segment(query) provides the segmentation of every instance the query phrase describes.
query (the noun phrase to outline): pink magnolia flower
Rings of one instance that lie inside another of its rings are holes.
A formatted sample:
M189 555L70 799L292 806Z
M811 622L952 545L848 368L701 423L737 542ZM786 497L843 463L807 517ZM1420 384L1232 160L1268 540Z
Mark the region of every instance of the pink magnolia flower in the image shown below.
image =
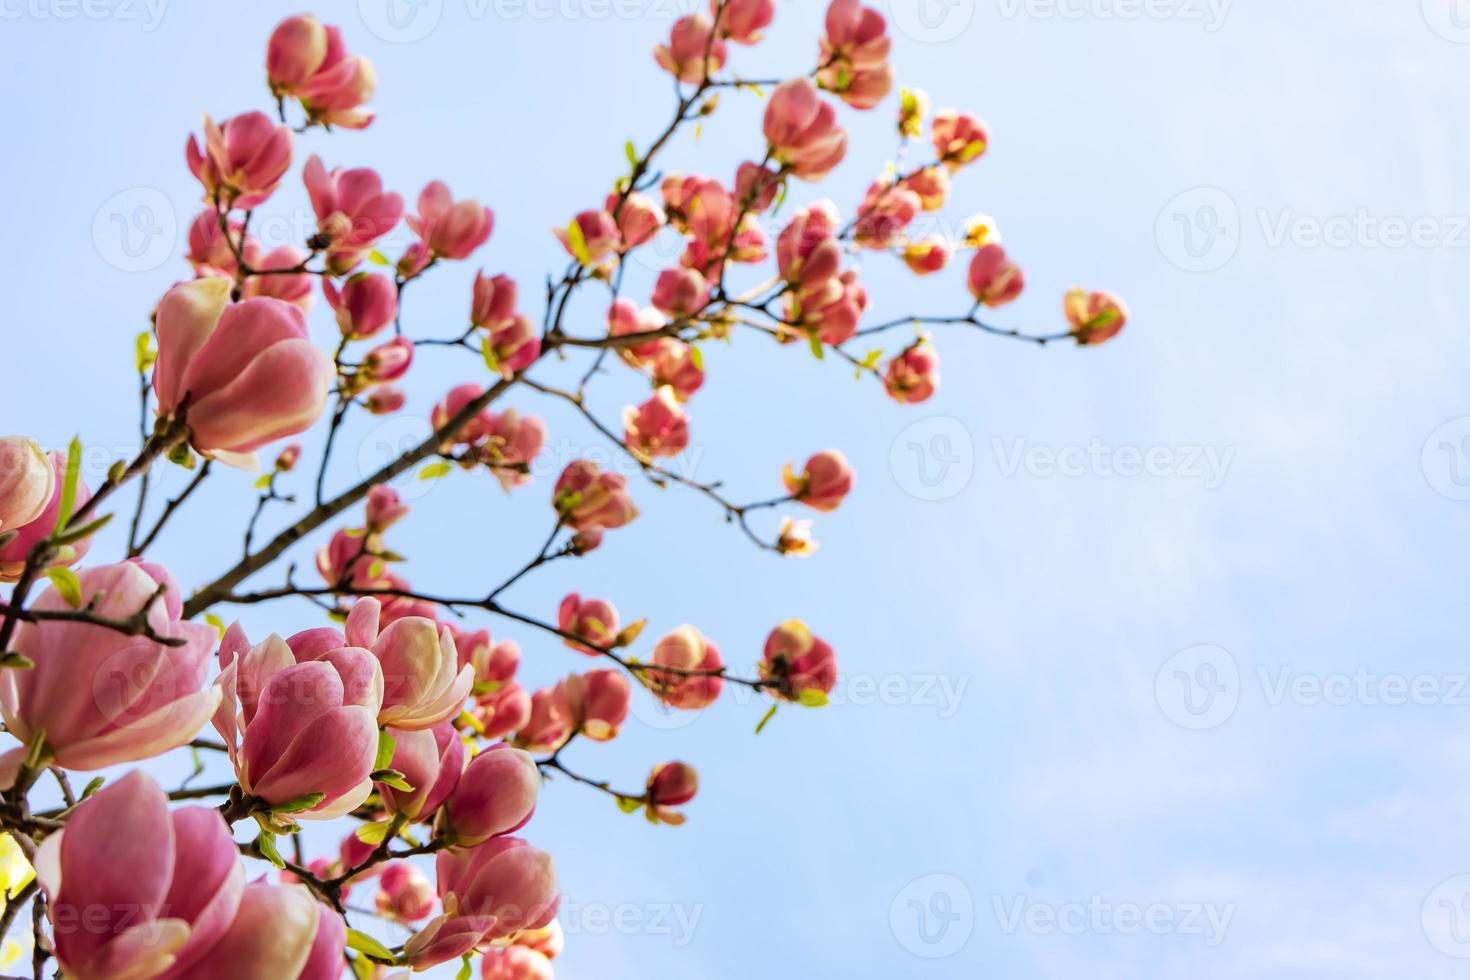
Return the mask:
M792 619L773 630L766 641L760 671L762 679L778 681L780 686L772 690L777 696L788 700L799 701L809 692L815 692L824 697L832 691L837 677L835 654L826 642L814 636L804 622Z
M267 274L251 275L244 281L242 292L242 298L269 297L292 303L304 311L309 311L313 300L314 276L305 272L287 272L301 267L307 257L293 245L284 245L263 255L257 255L258 249L247 253L246 260L251 269Z
M1004 305L1016 299L1024 289L1024 276L1018 265L1009 259L1003 248L998 244L989 244L978 250L972 260L969 270L967 280L970 291L977 301L993 308Z
M499 326L514 316L517 298L517 285L513 279L505 274L487 278L480 269L474 282L471 312L471 322L475 327L492 328Z
M578 460L571 463L563 470L554 488L553 503L556 510L563 515L567 524L579 530L597 528L609 530L623 527L637 517L639 512L626 488L626 478L620 474L602 472L597 464L588 460Z
M946 268L953 255L953 246L939 235L925 237L906 246L903 253L905 263L911 271L920 276L930 275Z
M46 473L50 476L49 497L39 515L27 523L18 525L0 524L0 533L13 533L14 537L0 547L0 582L14 582L24 572L27 556L35 545L52 534L59 519L67 462L66 454L58 450L42 456L46 463ZM90 550L92 539L88 537L56 549L54 557L47 563L47 567L70 566L81 560ZM3 465L4 453L10 452L22 458L15 463L18 481L22 484L17 494L23 495L30 492L25 483L39 478L22 454L29 453L28 440L20 440L21 445L9 450L0 447L0 465ZM91 492L84 478L78 477L74 505L79 508L91 500Z
M651 302L656 309L670 317L683 318L691 316L704 308L708 304L710 296L710 285L698 270L687 268L665 269L657 279Z
M840 94L853 108L870 109L886 96L892 85L892 69L888 62L892 42L886 32L886 21L878 9L862 6L859 0L835 0L828 8L825 23L826 31L820 42L822 68L817 77L823 86Z
M277 472L290 472L294 470L300 459L302 452L301 443L292 443L284 447L277 456L272 468Z
M917 193L901 185L896 186L884 178L872 183L858 211L855 238L858 244L871 249L883 250L895 243L921 210L922 202Z
M688 803L696 796L698 789L698 776L696 770L681 762L670 762L655 767L651 772L647 782L648 816L651 821L675 825L683 824L686 818L670 808Z
M834 449L818 453L809 458L802 473L798 475L789 462L786 466L782 477L784 486L794 498L818 511L829 512L836 510L851 491L854 483L854 472L842 452Z
M380 176L370 168L326 170L319 157L312 155L303 169L303 178L317 221L318 237L327 250L328 269L335 275L344 275L354 268L377 240L394 228L404 212L403 199L395 192L384 192Z
M827 175L846 156L847 134L837 123L835 109L822 98L816 88L808 79L798 78L785 81L773 91L764 115L764 134L774 158L797 176L810 181L818 180Z
M436 404L431 414L431 423L436 431L442 430L455 418L485 394L483 386L470 382L455 386L446 395L444 400ZM479 447L488 437L488 412L481 410L453 432L446 435L440 445L447 450L456 445Z
M554 959L564 951L565 943L565 933L559 921L554 919L547 925L541 928L523 930L514 937L514 945L533 950L542 954L549 960Z
M261 297L230 305L228 281L209 277L177 285L166 293L157 310L158 358L152 379L160 416L169 417L184 409L191 441L198 451L238 461L264 444L307 430L322 413L334 372L331 359L310 341L301 309L279 300Z
M559 683L553 687L540 688L530 696L529 713L524 722L516 731L515 743L521 748L536 752L552 752L561 747L573 733L576 722L568 697L568 693L564 683Z
M402 814L411 821L429 820L455 789L465 765L465 747L459 733L447 719L428 729L415 731L395 729L389 730L395 741L395 752L388 767L401 773L412 790L396 789L384 783L377 784L377 790L388 814Z
M376 659L365 649L346 647L325 650L303 649L301 659L278 635L252 647L237 623L227 633L220 647L221 672L215 684L223 696L212 722L225 742L243 792L275 806L322 796L315 802L288 816L297 819L333 819L358 807L374 788L371 779L378 743L377 717L383 701L384 675Z
M518 838L500 837L471 848L451 848L441 852L436 859L437 891L445 911L407 941L404 950L405 959L416 971L457 958L487 941L503 939L523 930L544 927L554 918L559 901L552 858Z
M494 218L491 209L472 199L454 200L447 185L437 179L425 186L418 199L418 214L407 219L408 226L422 239L432 256L457 260L464 259L488 240L493 230Z
M640 310L635 302L621 297L613 303L608 312L608 328L610 336L625 336L658 332L668 326L667 320L657 310L651 309ZM653 338L619 348L624 360L636 367L642 367L657 354L660 338Z
M989 139L987 126L974 115L959 112L953 109L946 109L935 113L931 129L932 140L939 158L952 173L982 156L988 147Z
M382 385L372 390L366 398L364 403L369 412L374 415L384 415L391 414L400 410L406 402L406 394L400 389L391 385Z
M414 343L406 337L399 336L374 348L365 356L360 372L374 383L399 380L408 372L414 357Z
M187 743L214 711L220 695L204 686L208 660L216 638L212 627L179 620L182 599L168 571L136 561L77 572L81 607L108 619L126 620L146 609L146 621L159 637L184 641L179 647L85 623L62 621L22 622L10 647L33 662L33 668L0 671L0 707L9 733L22 744L0 756L0 787L10 788L33 740L44 732L43 760L66 769L88 771L149 758ZM34 611L73 611L73 606L52 586L32 604Z
M434 885L418 867L406 861L399 860L386 863L379 877L379 887L375 897L375 906L380 915L399 923L412 923L427 918L432 912L436 897Z
M828 281L838 276L841 262L841 247L836 238L838 216L835 205L830 201L819 201L800 210L778 237L777 246L778 267L785 281L804 288Z
M347 619L345 633L347 641L354 646L371 650L382 666L383 698L378 724L409 730L427 729L457 714L474 685L474 671L469 665L461 667L452 634L432 619L421 616L407 616L380 627L380 604L376 598L363 598L354 605Z
M230 240L226 239L219 226L219 217L216 211L210 208L200 212L190 226L187 236L189 248L186 258L198 277L211 276L221 276L234 279L238 272L238 263L230 241L240 244L242 251L247 257L260 247L248 234L241 245L242 221L236 217L230 217L227 223L230 233Z
M619 194L611 193L605 203L605 210L610 214L616 213L616 220L621 240L621 251L627 251L645 243L654 237L666 222L665 212L652 198L640 192L634 191L628 194L618 210Z
M514 679L520 663L521 653L519 645L513 640L507 639L495 644L489 630L466 631L450 626L451 632L454 636L461 665L469 665L474 669L475 683L474 694L479 695L498 688Z
M669 42L655 46L654 55L656 62L680 81L689 84L699 84L719 71L726 62L728 51L725 41L713 33L711 21L700 12L680 18L673 26Z
M764 168L754 162L746 161L738 166L735 184L735 199L747 206L752 213L763 213L771 207L784 181L784 177L778 169Z
M381 588L385 569L383 561L374 554L383 550L382 542L376 539L365 529L343 529L337 530L327 544L322 546L316 554L316 567L324 582L334 587L342 583L358 589Z
M299 980L337 980L343 969L342 953L346 942L346 926L341 916L327 906L319 904L305 886L299 884L275 885L260 880L245 885L236 915L225 933L207 954L208 970L192 976L207 976L214 980L276 980L290 977Z
M836 277L807 284L788 296L787 319L805 326L823 343L836 346L845 343L855 335L859 322L868 305L867 293L858 280L857 270L851 269Z
M541 351L541 334L529 317L523 314L517 314L491 330L485 342L503 377L509 378L531 366L539 358Z
M204 118L204 147L191 135L186 148L186 158L191 171L204 187L207 200L215 200L227 208L252 209L267 200L274 191L290 165L292 137L289 127L277 124L262 112L248 112L217 124L206 114Z
M671 386L662 386L648 401L637 407L627 407L624 411L625 443L630 450L649 458L675 456L687 448L690 436L688 416Z
M1088 292L1074 287L1066 296L1064 310L1078 345L1098 345L1116 336L1125 326L1128 316L1127 305L1114 294L1104 291Z
M713 673L689 673L719 671L724 667L718 647L692 626L684 625L664 636L655 646L651 656L651 664L670 670L649 670L641 675L645 683L661 702L675 708L690 710L703 709L716 700L723 689L723 678Z
M925 167L900 182L900 186L918 195L922 210L929 212L940 210L947 201L951 186L951 180L948 170L940 167Z
M323 25L312 15L298 15L287 19L277 26L269 41L266 62L268 77L273 94L299 98L311 121L353 129L365 128L373 120L373 112L361 107L371 98L376 86L376 74L367 58L348 55L339 27Z
M569 676L557 685L564 690L565 703L577 729L586 737L598 741L610 741L615 737L630 708L631 687L626 676L615 669L603 669Z
M619 634L619 616L615 606L606 600L592 598L584 599L575 592L567 595L560 604L557 621L559 631L575 635L585 641L581 643L568 639L563 641L568 647L593 656L599 655L599 648L610 648Z
M502 949L491 949L483 955L481 969L481 980L554 980L554 971L550 960L542 953L518 944Z
M479 754L469 762L454 791L447 800L437 832L449 838L458 846L472 847L492 838L514 833L525 825L533 815L541 783L539 768L526 752L498 743Z
M686 401L704 385L705 376L701 357L694 346L674 338L664 338L656 342L655 351L649 365L649 372L656 386L669 386L680 401Z
M397 490L386 484L378 484L370 488L365 507L365 518L369 529L378 532L386 531L408 514L411 510L410 506L402 502L401 497Z
M508 491L514 487L529 484L532 480L530 469L543 448L546 437L546 429L542 420L534 416L522 416L513 408L501 413L487 413L485 420L487 439L480 452L502 487Z
M165 793L143 772L134 770L82 802L70 816L64 829L45 839L35 860L38 880L48 899L46 912L54 931L54 952L66 976L78 980L111 980L118 977L153 977L171 980L191 976L235 918L244 889L244 870L228 828L215 809L196 806L169 811Z
M839 93L844 102L856 109L865 110L876 107L891 92L894 81L894 73L891 65L886 63L876 68L855 70L846 78L829 69L824 75L825 84Z
M607 210L587 210L578 214L567 228L554 228L553 232L571 256L586 265L595 264L619 248L621 237L618 221ZM574 240L571 230L572 225L576 227L579 240Z
M323 277L322 288L329 304L335 312L338 325L343 337L349 339L363 339L377 335L393 321L397 311L397 288L393 280L383 275L359 273L352 276L339 288L328 278Z
M37 519L53 498L57 477L51 460L34 440L18 436L0 437L0 531L8 531L26 525Z
M939 382L939 364L937 354L930 345L919 343L909 347L889 362L884 379L885 389L890 396L901 403L916 404L928 400L936 392Z
M498 686L495 690L479 695L473 712L475 720L483 730L481 734L488 740L502 739L527 727L532 718L532 697L514 681Z
M730 0L725 5L725 10L719 22L721 34L740 44L753 45L762 40L764 30L773 21L775 12L775 0ZM718 15L720 0L710 0L711 16Z

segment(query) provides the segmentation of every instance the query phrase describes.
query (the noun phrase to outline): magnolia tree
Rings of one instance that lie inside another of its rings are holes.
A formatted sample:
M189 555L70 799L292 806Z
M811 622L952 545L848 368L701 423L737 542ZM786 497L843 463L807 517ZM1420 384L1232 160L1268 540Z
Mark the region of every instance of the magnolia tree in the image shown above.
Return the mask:
M833 649L802 621L777 624L750 672L732 672L715 642L688 625L652 642L609 601L573 592L544 617L506 604L509 585L613 543L639 515L636 486L586 459L567 464L548 494L546 543L509 579L446 596L417 591L403 574L391 532L408 508L389 483L410 470L427 479L481 469L523 494L547 435L543 422L505 403L523 388L565 402L655 486L681 485L710 499L756 546L787 557L811 552L810 523L774 513L835 510L854 484L843 454L827 449L781 474L779 496L745 503L670 466L691 440L690 404L706 379L700 345L753 331L795 352L846 361L901 404L925 402L939 385L939 359L925 326L944 323L1037 343L1101 344L1124 327L1124 305L1108 292L1067 292L1056 332L1028 335L981 318L1018 297L1025 281L987 218L970 219L954 237L911 233L919 214L944 208L951 182L983 157L990 136L973 114L930 110L918 90L898 96L896 160L848 209L824 200L778 218L790 181L818 182L845 160L842 108L873 110L894 88L884 17L854 0L832 2L811 69L787 79L749 80L728 71L734 46L757 44L773 19L775 0L718 0L678 22L653 59L676 80L673 116L643 149L627 145L629 167L602 200L555 231L569 256L534 317L510 277L479 274L461 333L419 337L403 312L405 292L446 263L469 261L493 234L493 211L433 180L409 207L368 167L330 167L312 153L300 170L317 222L301 246L262 250L250 228L299 157L298 135L367 128L376 75L336 29L303 14L278 25L264 57L275 116L256 110L204 125L185 150L205 203L188 236L195 278L166 290L137 346L145 435L137 458L118 461L94 490L80 476L80 444L49 452L21 435L0 442L0 577L13 585L0 610L0 712L16 745L0 756L0 874L7 934L27 904L35 976L52 957L67 978L368 978L462 961L459 977L546 978L562 945L553 858L523 837L545 777L564 776L657 823L676 825L698 789L695 769L677 760L653 766L644 786L615 788L562 762L570 742L613 740L636 697L695 712L739 684L780 705L823 706L838 674ZM310 431L311 454L295 442L273 449L238 561L188 593L148 551L216 466L254 467L259 450ZM331 448L352 413L395 414L405 403L398 385L425 344L463 351L484 380L450 389L432 412L433 434L353 486L329 487ZM730 179L662 172L664 153L679 130L715 112L721 89L765 100L764 125ZM890 254L921 278L968 254L970 296L941 297L959 312L865 324L868 297L852 259L860 251ZM531 693L517 683L520 647L471 626L477 616L555 638L596 664ZM217 753L234 769L229 784L167 790L139 769L107 782L86 774L179 751ZM588 409L588 386L622 368L646 378L651 394L613 422ZM683 255L658 275L646 305L622 290L630 255L678 236ZM246 587L321 528L315 583L277 572L273 583ZM266 638L224 624L228 607L306 597L277 611ZM409 933L399 946L346 927L348 896ZM81 564L116 508L129 526L126 554ZM305 312L320 291L340 333L332 351L310 339ZM150 469L168 464L194 473L173 500L149 501ZM337 821L342 841L330 854L308 854L299 831L305 821ZM569 301L587 291L602 299L605 327L569 323ZM395 260L377 246L403 221L415 238ZM44 810L28 797L43 779L63 805ZM265 513L291 520L272 535L259 530ZM887 353L868 345L888 333L903 338Z

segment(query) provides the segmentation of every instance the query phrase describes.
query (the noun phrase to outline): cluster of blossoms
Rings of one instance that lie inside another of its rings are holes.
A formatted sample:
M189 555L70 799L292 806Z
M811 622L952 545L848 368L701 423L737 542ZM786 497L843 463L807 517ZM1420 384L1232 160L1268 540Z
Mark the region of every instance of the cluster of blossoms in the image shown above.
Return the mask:
M53 956L67 978L297 980L386 977L479 956L484 980L549 980L563 944L553 859L524 839L546 778L564 777L602 792L655 825L680 825L699 788L695 768L677 760L653 766L641 787L622 791L568 769L569 745L615 741L639 696L672 711L702 711L739 684L779 705L824 706L838 679L834 648L797 619L770 630L751 678L732 674L718 644L693 625L677 626L640 651L647 619L622 615L612 600L571 592L543 618L502 605L506 589L548 563L585 556L640 516L627 476L583 458L564 465L548 492L550 535L539 554L496 589L465 598L418 592L391 544L411 510L389 481L421 464L420 479L483 472L511 494L532 486L548 435L542 419L495 403L516 386L570 403L654 485L683 484L709 498L760 547L786 556L812 553L811 524L784 516L774 539L752 526L753 514L790 506L830 514L854 491L854 471L841 451L824 450L780 473L781 495L745 505L663 466L691 446L690 400L706 386L702 343L748 331L845 358L902 403L924 402L938 390L938 357L927 333L889 357L848 351L854 339L912 323L958 323L1039 342L1066 337L1090 347L1118 335L1128 313L1109 292L1068 291L1065 333L1027 337L980 322L978 313L1017 301L1025 282L987 216L970 220L960 241L910 233L918 215L945 207L954 177L985 155L989 131L973 114L930 110L921 92L902 92L897 131L904 146L928 133L932 162L873 181L848 221L830 199L800 205L767 240L794 180L817 183L844 161L849 148L838 105L870 111L892 93L895 75L885 17L859 0L832 0L812 70L765 86L719 77L736 45L757 45L775 18L775 0L716 0L680 20L653 57L679 84L675 122L601 201L554 230L570 259L540 323L521 308L514 278L478 271L459 336L417 339L402 329L404 290L436 268L470 259L493 237L492 209L431 180L409 207L370 167L329 167L313 153L300 171L317 223L306 241L264 250L248 226L290 174L298 133L368 127L376 78L370 62L347 51L342 31L305 14L284 20L270 37L265 64L276 117L255 110L205 125L184 150L204 203L187 236L193 278L166 290L136 351L154 424L139 457L113 466L94 490L80 477L79 444L51 453L27 437L0 438L0 580L14 585L0 609L0 716L17 744L0 754L0 859L11 882L32 866L45 903L33 933L38 963ZM263 511L296 499L277 490L302 463L301 444L288 444L262 479L241 562L189 596L145 553L215 463L253 468L258 452L328 420L313 506L264 544L254 538ZM353 411L390 415L407 406L406 379L423 346L470 352L483 379L453 386L427 409L434 434L347 491L324 494L335 436ZM769 90L757 151L729 179L654 171L652 160L682 124L715 112L714 88ZM970 251L968 313L863 327L870 303L855 258L887 252L924 277ZM168 793L139 769L74 795L66 775L143 762L183 747L212 752L229 783ZM547 684L523 683L521 644L463 622L471 611L506 618L597 663ZM331 621L252 639L208 611L288 597L313 599ZM608 354L648 382L648 399L624 408L620 431L589 410L584 391ZM235 591L317 529L331 532L315 555L322 586ZM108 518L99 508L132 481L140 488L125 561L78 568ZM678 236L681 256L649 284L646 304L623 295L626 259L661 236ZM572 293L594 281L611 290L603 333L575 337L562 317ZM149 468L166 462L197 474L144 535ZM348 892L370 888L372 913L409 933L393 948L346 925ZM597 352L579 388L562 390L525 373L581 350ZM299 837L303 822L353 821L332 855L307 857ZM307 321L318 287L335 324L332 354L312 341ZM50 770L66 805L35 813L27 795ZM774 259L773 277L739 292L731 276ZM413 238L395 259L378 250L402 222ZM247 873L247 859L275 865L275 878ZM360 501L361 521L328 528ZM168 806L216 794L219 806Z

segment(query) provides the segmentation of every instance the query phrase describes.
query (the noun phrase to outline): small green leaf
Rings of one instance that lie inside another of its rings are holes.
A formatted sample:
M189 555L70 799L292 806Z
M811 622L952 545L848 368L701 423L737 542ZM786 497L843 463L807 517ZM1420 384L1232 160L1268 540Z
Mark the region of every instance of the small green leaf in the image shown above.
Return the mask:
M277 805L271 806L269 812L275 814L291 814L310 810L322 802L327 794L321 792L317 792L304 795Z
M808 334L811 351L814 357L819 360L823 360L825 356L824 349L822 342L814 331Z
M414 787L408 783L403 773L389 768L384 768L374 771L371 775L372 780L383 784L394 789L410 793L414 791Z
M55 530L59 531L67 526L73 513L80 474L81 443L75 436L69 445L66 469Z
M271 484L276 473L273 471L263 474L257 478L252 485L253 489L260 490L267 489Z
M105 777L99 776L89 781L84 788L79 799L83 800L88 798L102 788L105 783Z
M213 613L206 613L204 617L206 623L214 628L222 639L227 629L226 625L220 617Z
M80 608L82 604L81 584L76 574L69 569L57 567L47 570L46 574L58 592L72 609Z
M636 812L644 806L643 800L617 795L615 798L618 806L621 811L626 814L631 814Z
M262 857L277 869L284 869L285 863L277 848L274 835L262 829L255 842L256 848Z
M467 953L462 956L462 965L456 976L456 980L471 980L472 975L471 958L471 954Z
M691 364L698 370L704 371L704 360L701 349L697 346L691 345L689 352Z
M364 956L358 956L349 958L355 980L375 980L377 973L377 967L371 960Z
M369 252L368 259L374 264L382 266L390 266L393 264L379 249L374 249Z
M638 165L638 157L635 145L632 140L628 140L625 144L624 148L625 156L631 168L636 169Z
M34 661L27 657L15 651L7 651L0 659L0 669L17 669L26 670L35 668Z
M76 529L57 534L53 539L53 543L58 546L64 546L92 536L108 524L113 518L113 514L108 514L87 523Z
M24 762L25 768L33 770L39 769L46 754L45 745L46 731L42 727L35 732L29 745Z
M487 367L493 374L501 374L501 367L489 338L486 338L482 344L482 356Z
M418 474L418 479L422 481L434 480L439 479L449 474L452 470L452 466L448 462L440 461L426 465Z
M779 706L778 704L773 704L758 724L755 730L755 734L759 735L775 715Z
M827 706L829 702L828 695L820 690L812 689L807 689L800 692L797 699L798 703L803 707L818 708Z
M355 929L347 928L347 943L348 947L376 960L390 963L394 962L396 958L393 952L376 939Z
M377 845L387 839L390 829L390 823L386 821L374 821L363 825L356 830L355 835L359 841L366 844Z
M592 264L592 259L583 233L577 220L573 219L566 228L567 244L569 249L572 253L583 266L588 266Z
M396 749L396 740L385 727L380 732L374 768L376 770L388 769L391 765Z
M149 369L156 361L157 356L152 345L152 330L141 332L135 339L135 365L137 373L141 375Z

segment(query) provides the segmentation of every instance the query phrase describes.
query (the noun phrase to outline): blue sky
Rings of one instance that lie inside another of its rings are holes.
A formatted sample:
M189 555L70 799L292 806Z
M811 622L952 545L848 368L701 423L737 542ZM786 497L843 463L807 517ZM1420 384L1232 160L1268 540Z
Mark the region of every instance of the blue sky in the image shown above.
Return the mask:
M699 766L704 785L685 828L653 828L573 785L549 785L527 837L556 854L568 905L564 977L1325 978L1459 977L1470 954L1465 635L1459 568L1470 519L1470 354L1462 330L1470 225L1461 85L1470 55L1470 7L1459 0L1279 4L1265 0L892 0L899 79L988 120L994 147L957 185L947 217L991 212L1028 275L1028 293L997 320L1044 332L1058 327L1061 294L1073 282L1125 295L1134 316L1122 338L1100 350L1040 349L955 331L939 335L943 390L925 406L900 408L838 366L746 337L706 353L711 381L694 402L693 473L751 501L774 493L783 461L840 445L859 469L858 490L841 512L817 520L821 551L805 563L759 555L699 497L635 484L645 516L592 557L520 584L506 601L545 617L570 589L610 598L657 634L690 621L748 668L771 626L798 615L837 648L845 678L828 710L783 713L756 739L760 706L732 696L703 715L671 719L642 703L617 743L569 751L576 769L635 786L653 762L679 757ZM198 199L181 150L200 117L268 107L260 60L270 27L295 7L271 2L0 0L8 228L0 247L8 300L2 426L59 445L77 431L108 460L135 445L131 341L166 285L186 274L183 234ZM378 120L369 131L299 139L331 165L375 165L409 199L432 177L494 206L498 228L478 262L518 277L528 298L565 257L547 229L602 199L629 139L644 146L671 112L669 86L648 55L685 0L430 0L414 11L365 0L318 10L379 68ZM434 483L396 536L417 586L452 592L500 580L540 544L550 479L507 499L485 478ZM157 555L192 584L231 564L253 499L247 475L224 474L163 539ZM374 469L451 384L482 377L475 360L441 352L415 366L406 421L349 427L334 482ZM665 165L724 178L759 148L759 101L731 92L699 138L678 139ZM962 270L920 283L882 256L862 260L875 318L965 309ZM848 209L891 154L892 102L869 115L842 113L854 136L847 164L816 191ZM821 6L784 0L767 44L736 54L748 77L808 67ZM423 335L460 329L476 265L458 264L409 292L404 322ZM525 647L525 681L543 684L587 662L546 639L489 622ZM509 403L545 417L561 460L598 446L579 420L528 391ZM277 232L300 239L308 211L295 173L271 203ZM305 603L242 616L253 637L314 624ZM608 420L638 391L625 372L605 377L593 407ZM575 309L573 322L596 330L601 300ZM312 327L325 342L334 330L320 303Z

